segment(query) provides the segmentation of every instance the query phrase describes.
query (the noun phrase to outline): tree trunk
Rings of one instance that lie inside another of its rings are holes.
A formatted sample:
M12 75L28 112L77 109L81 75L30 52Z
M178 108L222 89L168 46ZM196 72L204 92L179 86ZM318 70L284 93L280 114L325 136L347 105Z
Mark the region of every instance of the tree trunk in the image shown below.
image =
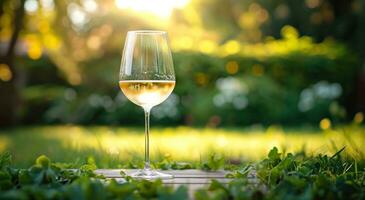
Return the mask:
M11 74L11 79L8 81L1 81L0 84L0 126L4 126L15 125L17 120L17 112L19 108L20 101L18 85L18 75L17 70L15 66L14 60L15 56L15 49L21 29L23 24L24 18L24 6L25 0L21 0L18 6L15 10L15 13L13 21L13 32L9 44L8 48L5 55L1 55L0 63L8 66L10 70Z
M356 111L360 111L365 112L365 39L363 34L365 33L365 29L364 25L365 21L365 13L361 12L358 23L359 29L357 37L358 39L358 51L360 52L361 66L358 73L357 92L356 98L357 102ZM361 1L362 10L364 11L365 7L365 2Z

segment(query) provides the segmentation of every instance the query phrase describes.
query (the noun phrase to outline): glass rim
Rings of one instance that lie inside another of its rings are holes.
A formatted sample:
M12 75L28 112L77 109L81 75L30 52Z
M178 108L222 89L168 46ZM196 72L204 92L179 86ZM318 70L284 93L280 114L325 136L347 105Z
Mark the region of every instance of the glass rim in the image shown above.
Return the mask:
M168 33L166 31L156 30L131 30L133 31L128 31L128 34L164 34Z

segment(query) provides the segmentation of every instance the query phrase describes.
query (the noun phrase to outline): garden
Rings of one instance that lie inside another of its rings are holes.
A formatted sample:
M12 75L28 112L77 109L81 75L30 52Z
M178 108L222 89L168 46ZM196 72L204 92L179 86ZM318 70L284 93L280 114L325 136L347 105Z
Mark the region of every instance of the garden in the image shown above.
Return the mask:
M202 0L138 0L134 1L124 0L5 0L0 3L0 199L231 199L365 199L365 67L365 31L362 26L365 22L365 3L360 0L347 1L307 0L301 2L257 0L242 1ZM142 103L157 101L151 88L159 93L162 100L154 104ZM132 96L145 91L146 99ZM148 173L141 178L136 172ZM173 90L163 93L170 85ZM158 176L154 173L167 173Z

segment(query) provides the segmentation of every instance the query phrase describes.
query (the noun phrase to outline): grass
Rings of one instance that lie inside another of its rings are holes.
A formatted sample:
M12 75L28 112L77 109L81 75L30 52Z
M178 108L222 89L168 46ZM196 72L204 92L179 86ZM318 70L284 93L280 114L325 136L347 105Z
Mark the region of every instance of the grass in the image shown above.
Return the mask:
M256 161L265 157L272 147L277 146L281 151L292 152L304 151L307 155L325 153L331 154L346 146L347 155L364 160L365 156L365 132L365 128L361 126L349 125L323 131L310 128L284 129L277 126L271 126L266 129L220 128L216 129L212 128L173 127L163 128L153 128L151 136L151 152L153 160L161 160L167 157L172 160L194 162L207 158L212 153L218 154L233 162ZM43 154L58 162L74 163L78 167L88 158L93 158L99 168L119 168L129 161L143 161L144 140L143 129L139 128L132 128L97 126L84 126L64 125L62 126L42 126L22 127L0 130L0 152L9 151L13 156L13 162L15 166L22 167L28 166L33 163L35 158Z

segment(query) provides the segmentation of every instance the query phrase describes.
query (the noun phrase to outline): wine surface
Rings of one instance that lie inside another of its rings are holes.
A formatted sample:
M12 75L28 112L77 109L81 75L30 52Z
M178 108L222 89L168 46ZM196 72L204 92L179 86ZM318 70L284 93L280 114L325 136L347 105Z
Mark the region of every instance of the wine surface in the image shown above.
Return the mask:
M175 81L155 80L128 80L124 81L119 81L119 85L122 91L128 99L137 105L146 108L150 108L161 103L166 100L173 90L175 85Z

